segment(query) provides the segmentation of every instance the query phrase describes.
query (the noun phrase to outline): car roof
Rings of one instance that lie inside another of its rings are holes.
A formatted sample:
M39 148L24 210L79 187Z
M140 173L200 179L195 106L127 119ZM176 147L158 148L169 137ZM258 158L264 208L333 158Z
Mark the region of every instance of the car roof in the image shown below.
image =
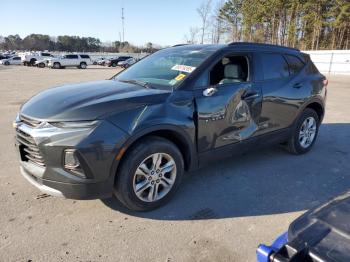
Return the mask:
M271 44L256 43L248 42L231 42L233 43L225 44L208 44L202 45L182 44L173 46L172 48L190 49L194 50L198 49L205 50L214 50L212 49L221 50L219 49L228 50L233 50L266 51L274 51L286 53L296 53L300 54L301 53L299 49L284 46Z

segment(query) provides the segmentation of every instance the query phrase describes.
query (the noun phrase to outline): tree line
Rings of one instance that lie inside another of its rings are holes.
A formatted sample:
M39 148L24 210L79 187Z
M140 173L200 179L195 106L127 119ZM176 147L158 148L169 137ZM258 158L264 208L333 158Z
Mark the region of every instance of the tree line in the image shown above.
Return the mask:
M185 36L188 43L219 43L235 41L246 41L276 44L294 47L305 50L332 49L350 49L350 0L228 0L219 2L217 6L212 7L212 0L206 0L198 7L197 12L201 19L202 23L200 27L191 27L189 33Z
M40 51L46 50L53 51L78 52L136 52L153 52L156 48L152 43L148 43L143 47L138 47L126 41L124 42L117 41L109 43L102 43L98 38L90 37L68 36L67 35L54 37L48 35L38 34L30 34L22 39L19 35L10 35L6 37L0 37L0 50L17 50Z

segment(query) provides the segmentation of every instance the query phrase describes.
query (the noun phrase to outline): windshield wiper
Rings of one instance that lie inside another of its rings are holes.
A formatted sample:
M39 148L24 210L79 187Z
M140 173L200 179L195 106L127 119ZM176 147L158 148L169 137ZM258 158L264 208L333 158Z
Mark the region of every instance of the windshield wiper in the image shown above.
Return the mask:
M121 82L136 84L141 86L145 88L150 88L149 84L146 82L145 82L138 80L131 79L129 80L118 80Z

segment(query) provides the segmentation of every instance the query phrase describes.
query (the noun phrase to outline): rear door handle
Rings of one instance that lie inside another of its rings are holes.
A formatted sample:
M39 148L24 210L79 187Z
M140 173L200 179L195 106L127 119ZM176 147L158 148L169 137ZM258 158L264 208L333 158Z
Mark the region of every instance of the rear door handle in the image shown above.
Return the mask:
M293 88L297 88L298 89L302 87L302 84L301 83L297 83L293 85Z

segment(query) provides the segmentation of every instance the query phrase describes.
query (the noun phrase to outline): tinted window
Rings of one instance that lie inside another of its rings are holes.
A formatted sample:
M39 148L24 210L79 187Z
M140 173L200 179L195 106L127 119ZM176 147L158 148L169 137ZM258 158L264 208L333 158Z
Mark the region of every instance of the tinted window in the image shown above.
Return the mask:
M90 58L89 55L80 55L82 59L83 58L89 59Z
M319 71L316 66L315 66L313 62L310 61L308 66L306 70L308 73L313 74L318 74L319 72Z
M71 59L78 59L78 56L76 55L66 55L66 58Z
M289 72L288 65L283 56L279 54L261 54L263 70L264 72L264 80L281 78L287 77L289 76Z
M290 55L287 55L285 56L289 65L290 74L296 74L300 72L304 66L304 64L298 57Z
M18 57L14 57L13 60L20 60L22 58Z
M48 53L43 53L40 55L45 56L50 56L50 54Z

